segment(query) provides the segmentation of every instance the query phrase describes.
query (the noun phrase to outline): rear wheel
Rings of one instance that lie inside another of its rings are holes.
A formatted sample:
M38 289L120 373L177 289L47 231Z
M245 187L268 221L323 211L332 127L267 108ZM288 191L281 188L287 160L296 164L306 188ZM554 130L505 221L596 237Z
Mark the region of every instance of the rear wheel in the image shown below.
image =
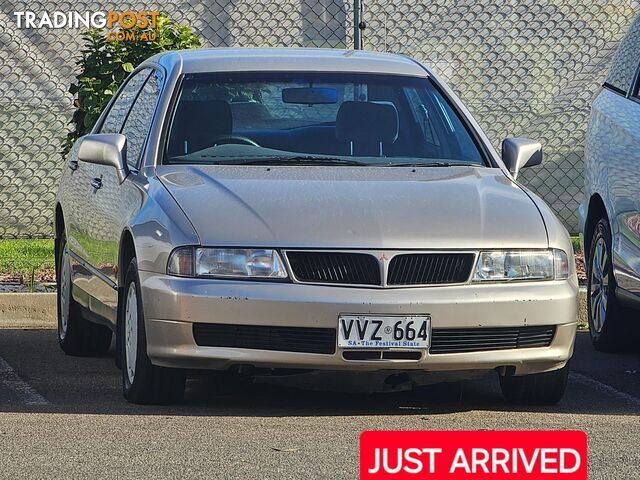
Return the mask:
M630 323L630 312L621 306L616 295L616 286L612 263L612 238L609 223L606 218L601 218L595 226L589 252L587 302L589 329L592 342L596 350L611 352L620 351L630 348L634 341L634 333Z
M181 401L184 394L186 377L184 370L161 367L152 364L147 354L147 344L143 310L136 259L130 261L125 280L123 300L121 306L120 323L120 356L122 364L122 372L123 394L129 402L139 404L173 404Z
M500 376L500 384L503 395L507 401L518 404L539 405L553 405L559 402L564 395L568 379L569 367L569 362L563 368L549 372L519 376Z
M105 354L109 349L112 337L112 331L107 327L89 322L82 317L80 305L73 299L71 277L71 259L65 234L63 233L60 238L57 267L57 286L58 340L61 348L67 355L80 356L97 356Z

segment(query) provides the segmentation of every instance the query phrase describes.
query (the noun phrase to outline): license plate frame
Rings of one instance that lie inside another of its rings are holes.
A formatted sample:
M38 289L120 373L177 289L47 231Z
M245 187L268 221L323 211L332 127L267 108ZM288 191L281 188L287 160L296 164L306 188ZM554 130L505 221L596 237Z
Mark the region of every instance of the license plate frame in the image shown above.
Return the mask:
M398 349L425 350L429 348L431 340L431 328L432 320L430 314L414 315L367 315L341 314L338 318L338 328L337 341L338 347L345 349L373 349L377 350ZM411 329L415 333L415 337L411 338ZM402 331L402 338L398 339L400 333L398 329Z

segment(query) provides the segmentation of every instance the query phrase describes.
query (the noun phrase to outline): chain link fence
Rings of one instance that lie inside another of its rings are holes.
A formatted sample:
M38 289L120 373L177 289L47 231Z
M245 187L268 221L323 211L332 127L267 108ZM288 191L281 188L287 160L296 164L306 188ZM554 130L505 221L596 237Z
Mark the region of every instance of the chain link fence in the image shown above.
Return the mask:
M472 112L496 147L508 136L525 136L540 140L545 150L544 166L522 171L522 182L548 202L571 232L578 233L577 207L582 195L583 179L583 146L591 103L603 82L614 51L640 7L637 1L580 1L576 0L508 1L484 0L463 2L410 0L387 2L380 0L365 0L365 19L368 25L363 36L365 49L405 53L427 62L447 80Z
M362 0L362 45L367 50L404 53L429 63L454 88L481 124L497 148L505 136L528 136L542 141L546 152L546 165L523 172L522 180L552 206L571 232L578 232L576 209L581 195L583 144L590 104L605 76L612 53L640 7L639 1L621 0L535 0L519 1L495 0ZM56 11L158 10L165 12L175 21L192 26L207 47L230 46L294 46L352 48L354 41L354 10L352 1L328 0L215 0L206 3L195 0L118 4L85 1L71 2L49 1L11 2L0 0L0 238L52 235L51 218L59 174L64 163L59 153L61 140L68 130L73 98L66 90L75 76L75 63L81 48L79 29L18 29L13 11L51 12Z

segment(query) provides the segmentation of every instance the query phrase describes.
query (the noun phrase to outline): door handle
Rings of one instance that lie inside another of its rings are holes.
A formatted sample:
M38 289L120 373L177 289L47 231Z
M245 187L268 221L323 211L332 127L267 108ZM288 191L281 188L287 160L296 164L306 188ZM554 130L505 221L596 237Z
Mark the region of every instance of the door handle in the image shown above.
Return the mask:
M102 182L101 178L96 177L91 180L91 186L96 190L101 188L102 186Z
M77 170L79 165L78 162L78 160L72 159L74 160L69 160L68 164L68 168L72 170L73 171Z

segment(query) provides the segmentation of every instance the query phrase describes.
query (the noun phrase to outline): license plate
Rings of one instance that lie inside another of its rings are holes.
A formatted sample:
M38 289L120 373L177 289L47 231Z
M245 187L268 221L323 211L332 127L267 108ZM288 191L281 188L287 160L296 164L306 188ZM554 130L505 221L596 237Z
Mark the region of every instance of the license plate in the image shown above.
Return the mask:
M431 332L431 319L430 315L418 316L371 316L341 315L338 320L338 346L345 348L394 348L425 349L429 347Z

